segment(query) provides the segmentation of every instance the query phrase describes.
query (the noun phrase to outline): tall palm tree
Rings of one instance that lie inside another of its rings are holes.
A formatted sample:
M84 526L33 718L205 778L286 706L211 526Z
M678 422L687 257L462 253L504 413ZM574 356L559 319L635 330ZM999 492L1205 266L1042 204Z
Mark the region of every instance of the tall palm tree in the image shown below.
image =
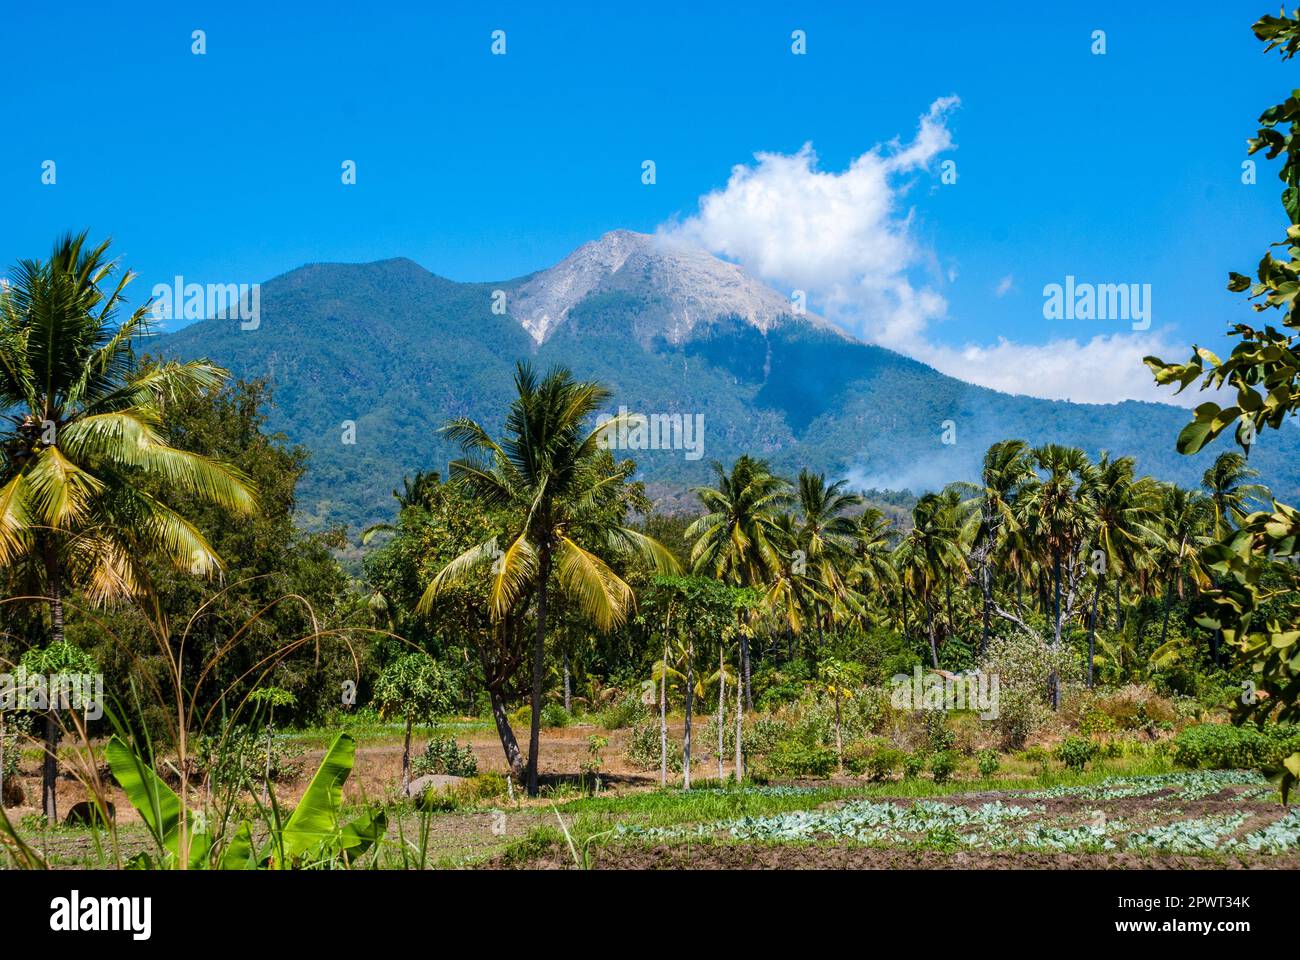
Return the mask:
M928 637L933 667L939 668L937 636L939 621L933 607L938 588L951 576L964 575L968 570L961 546L960 533L950 503L938 494L926 494L915 505L912 512L913 528L900 542L894 554L903 591L915 595L926 616Z
M800 545L798 523L793 513L781 512L776 518L772 539L777 551L777 566L770 573L763 601L765 611L776 618L793 642L794 635L801 633L807 618L817 616L818 609L829 600L813 568L805 561L806 553Z
M1173 593L1175 588L1180 600L1185 599L1185 577L1189 575L1200 586L1209 585L1209 574L1200 557L1200 549L1209 542L1214 516L1214 508L1211 499L1197 491L1180 487L1175 484L1166 484L1163 489L1163 498L1160 508L1160 521L1163 538L1156 567L1165 573L1165 593L1161 635L1161 647L1167 642L1167 632Z
M1259 472L1249 467L1244 456L1234 450L1220 454L1204 473L1202 479L1202 486L1211 499L1214 511L1214 534L1217 539L1223 539L1238 526L1249 511L1247 507L1250 501L1268 501L1269 491L1264 485L1247 482L1259 476Z
M1049 444L1032 450L1033 465L1045 475L1026 485L1017 505L1018 519L1036 543L1046 567L1051 570L1052 606L1054 625L1053 647L1059 649L1065 620L1072 605L1074 590L1081 572L1077 551L1089 527L1089 505L1080 492L1092 467L1082 449ZM1060 698L1058 678L1054 671L1049 680L1053 705L1058 708ZM1062 602L1063 579L1067 594L1064 606Z
M1089 625L1087 684L1093 686L1096 627L1099 601L1104 581L1109 577L1118 585L1125 572L1132 573L1148 562L1152 546L1160 541L1159 522L1160 491L1157 483L1149 477L1135 478L1133 457L1121 457L1113 460L1103 451L1095 470L1090 472L1084 494L1090 502L1092 523L1089 538L1103 561L1101 568L1093 571L1094 587Z
M679 566L667 547L623 524L634 497L627 481L635 466L628 462L617 464L603 446L607 431L618 429L620 417L590 426L588 420L609 400L610 392L597 383L577 381L567 369L557 368L540 380L528 363L519 362L515 376L517 396L510 406L502 439L494 440L483 426L468 418L453 419L443 430L470 455L450 465L451 482L462 486L487 508L513 518L507 529L456 557L434 577L417 605L421 613L429 611L442 590L465 579L478 565L493 564L488 604L492 618L500 623L534 603L535 629L532 664L530 749L527 768L527 791L537 795L540 727L551 580L602 632L620 626L635 603L632 590L601 556L644 559L662 573L678 572Z
M1267 486L1246 482L1259 476L1259 472L1249 467L1244 456L1234 451L1229 451L1220 454L1202 476L1202 488L1209 494L1214 510L1214 538L1220 540L1227 538L1241 523L1249 511L1250 501L1268 503L1271 496ZM1220 659L1219 653L1222 630L1216 627L1211 634L1211 656L1217 666ZM1210 572L1211 583L1217 582L1214 573Z
M825 625L838 605L841 610L849 599L845 578L853 559L854 538L857 532L857 523L847 512L863 503L859 495L845 492L847 480L840 480L828 485L823 474L815 474L803 469L798 477L798 505L800 516L795 541L803 555L809 574L821 585L826 601L818 604L816 610L819 644Z
M989 637L997 554L1006 532L1017 528L1013 506L1020 487L1033 476L1027 442L1019 440L1006 440L994 444L985 452L979 484L955 484L956 488L968 491L973 494L962 506L971 513L968 522L976 526L969 536L971 543L970 559L982 594L981 653L987 648Z
M693 571L742 587L756 587L773 582L780 567L779 547L782 535L777 523L780 513L791 501L788 483L772 474L767 462L742 455L728 474L720 463L713 463L717 486L696 488L696 492L708 512L693 522L684 533L687 540L694 540L690 559ZM752 709L750 654L747 631L741 631L741 669L746 709Z
M166 402L217 389L228 374L207 362L165 363L138 369L131 344L148 330L148 303L118 322L126 288L136 275L128 271L117 277L116 264L108 258L108 240L91 248L84 233L58 240L48 260L21 260L11 271L12 284L0 299L0 408L4 408L3 465L0 475L0 567L47 598L53 645L64 643L64 597L78 588L94 603L144 595L149 589L148 562L157 560L205 578L221 568L221 561L197 528L166 501L177 496L194 497L245 515L256 509L256 496L235 469L168 445L159 434ZM46 814L55 819L53 783L46 783ZM47 728L47 750L53 750L57 732Z
M894 588L897 583L897 572L892 559L892 522L885 517L881 511L873 507L869 507L855 519L856 527L853 538L853 564L848 575L849 586L857 596L859 606L865 617L868 598L879 595Z

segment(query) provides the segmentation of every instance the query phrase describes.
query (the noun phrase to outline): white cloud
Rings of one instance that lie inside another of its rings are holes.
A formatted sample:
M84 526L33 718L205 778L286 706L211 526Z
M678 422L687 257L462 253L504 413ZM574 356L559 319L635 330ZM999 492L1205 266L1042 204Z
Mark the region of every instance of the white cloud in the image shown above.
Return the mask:
M1151 354L1168 361L1182 361L1188 352L1186 345L1157 332L1099 334L1084 342L1074 339L1057 339L1044 344L1023 344L1000 338L995 345L969 344L960 348L931 344L918 344L912 355L942 372L976 384L1009 393L1089 403L1111 403L1125 398L1192 406L1205 399L1194 386L1175 398L1172 388L1158 386L1141 358Z
M1154 332L1101 334L1088 340L1060 339L1043 344L1026 344L1000 339L995 344L941 345L927 335L930 324L947 316L948 302L936 285L955 277L955 267L938 268L939 256L915 238L912 213L901 201L916 177L955 145L946 120L961 101L954 95L934 101L919 121L915 137L907 144L897 138L869 149L840 172L821 170L811 142L794 154L757 153L752 164L734 166L726 185L701 197L696 213L660 228L662 236L695 244L734 261L778 289L805 289L823 316L862 339L897 350L962 379L1012 393L1089 402L1143 399L1174 402L1171 390L1157 388L1140 358L1151 353L1173 359L1186 349ZM999 299L1016 290L1013 275L1006 275L994 288Z

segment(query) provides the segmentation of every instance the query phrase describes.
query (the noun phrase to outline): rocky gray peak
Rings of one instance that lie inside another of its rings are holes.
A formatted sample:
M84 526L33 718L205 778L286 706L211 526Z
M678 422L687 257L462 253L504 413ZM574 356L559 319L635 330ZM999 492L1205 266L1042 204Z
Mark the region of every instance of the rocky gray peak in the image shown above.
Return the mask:
M509 312L539 344L545 341L568 317L573 308L593 294L622 292L643 301L635 323L638 340L659 336L674 344L688 339L697 325L736 315L764 332L792 316L791 300L745 272L743 268L668 236L616 230L582 246L553 267L528 277L512 295ZM831 325L810 313L798 319L829 329Z

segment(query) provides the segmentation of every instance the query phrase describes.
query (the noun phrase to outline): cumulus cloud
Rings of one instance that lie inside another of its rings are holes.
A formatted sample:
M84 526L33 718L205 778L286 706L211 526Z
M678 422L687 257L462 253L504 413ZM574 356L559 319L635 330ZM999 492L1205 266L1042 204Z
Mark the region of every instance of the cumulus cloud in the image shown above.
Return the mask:
M1169 339L1161 332L1099 334L1088 340L1058 339L1042 344L1018 343L1001 338L993 345L968 344L960 348L924 343L917 344L912 356L951 376L1007 393L1087 403L1112 403L1125 398L1191 406L1206 399L1194 387L1175 397L1172 388L1158 386L1141 358L1151 354L1170 361L1186 359L1186 344Z
M917 336L929 321L945 313L946 300L932 289L912 285L908 272L931 257L911 236L911 216L898 210L907 175L926 168L939 154L953 147L945 117L960 104L956 96L937 99L921 118L915 138L907 145L896 140L876 147L858 157L841 173L820 170L811 142L792 155L757 153L754 164L734 166L726 186L701 197L697 213L660 231L739 262L766 281L783 287L805 289L818 299L827 317L865 338L887 345L902 345Z
M939 269L937 254L916 238L912 213L902 201L918 175L936 166L941 155L956 148L947 122L961 100L953 95L935 100L920 118L914 137L907 143L898 138L874 146L840 171L821 170L811 142L793 154L757 152L752 163L734 166L725 185L701 197L695 213L660 227L660 234L671 241L691 243L732 260L780 290L803 289L825 317L861 339L900 351L961 379L1008 392L1086 402L1112 402L1127 398L1170 401L1171 391L1156 389L1140 358L1146 354L1179 356L1184 347L1167 342L1159 332L1101 334L1088 340L1060 339L1043 344L1026 344L1000 339L994 344L973 343L957 348L936 343L928 333L932 323L947 317L948 303L938 285L955 277L955 268ZM993 289L999 299L1016 290L1013 275L1004 276Z

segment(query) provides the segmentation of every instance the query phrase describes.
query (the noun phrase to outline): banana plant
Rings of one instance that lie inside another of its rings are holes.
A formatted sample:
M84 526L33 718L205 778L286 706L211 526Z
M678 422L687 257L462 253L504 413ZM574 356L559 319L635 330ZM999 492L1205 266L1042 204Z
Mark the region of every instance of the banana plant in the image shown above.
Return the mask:
M244 820L221 850L199 813L187 810L182 818L182 800L156 774L150 765L118 736L111 737L105 752L114 777L142 818L162 851L157 859L145 852L128 861L128 867L143 869L187 867L191 869L295 869L354 861L382 839L388 823L382 810L369 810L346 825L338 824L344 784L353 769L356 742L349 734L337 735L307 789L286 822L281 823L278 807L272 797L270 833L259 853L249 822Z

